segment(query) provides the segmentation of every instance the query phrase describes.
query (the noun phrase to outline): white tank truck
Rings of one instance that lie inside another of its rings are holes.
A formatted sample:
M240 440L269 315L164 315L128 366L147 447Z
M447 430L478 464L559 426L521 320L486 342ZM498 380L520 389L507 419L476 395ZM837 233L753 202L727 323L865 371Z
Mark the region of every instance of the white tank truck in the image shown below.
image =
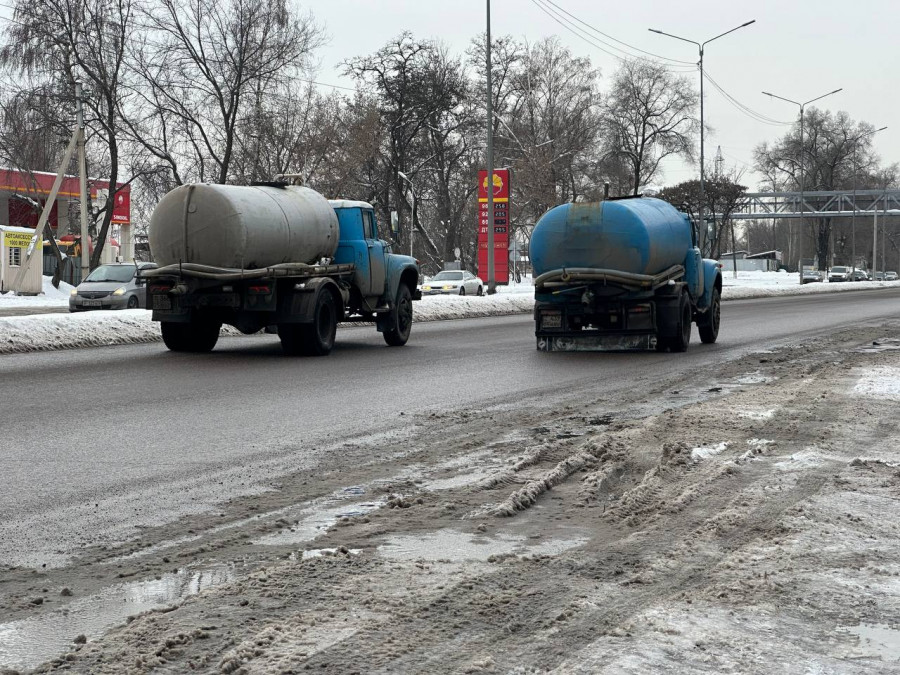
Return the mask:
M215 347L222 324L228 324L249 335L264 329L277 333L286 354L325 355L332 351L338 322L374 322L389 346L402 346L408 341L412 322L412 301L421 297L417 287L420 272L416 259L393 253L389 243L379 238L373 206L365 202L327 199L312 189L280 182L243 186L199 184L181 186L166 194L155 208L149 226L149 246L159 268L142 272L153 320L160 322L164 343L172 351L207 352Z

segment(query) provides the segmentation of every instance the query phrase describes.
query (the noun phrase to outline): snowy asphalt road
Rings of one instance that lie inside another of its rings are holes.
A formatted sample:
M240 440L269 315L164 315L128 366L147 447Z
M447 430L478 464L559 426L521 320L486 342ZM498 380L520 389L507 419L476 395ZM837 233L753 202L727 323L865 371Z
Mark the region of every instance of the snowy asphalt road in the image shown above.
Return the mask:
M531 316L519 316L418 324L408 347L389 350L371 327L341 329L333 356L319 359L285 359L274 336L223 339L212 355L172 354L158 344L87 349L0 357L4 412L0 422L0 469L5 488L0 496L0 562L54 564L54 552L64 555L81 546L120 536L136 525L162 522L222 498L262 488L282 473L315 466L326 457L331 467L342 458L338 450L347 439L388 433L413 415L439 409L477 410L490 402L515 404L524 398L546 396L550 405L594 383L609 390L634 387L634 382L677 373L718 360L724 362L745 353L840 327L900 316L900 290L725 302L721 332L717 345L701 345L696 335L688 354L540 354L535 351Z

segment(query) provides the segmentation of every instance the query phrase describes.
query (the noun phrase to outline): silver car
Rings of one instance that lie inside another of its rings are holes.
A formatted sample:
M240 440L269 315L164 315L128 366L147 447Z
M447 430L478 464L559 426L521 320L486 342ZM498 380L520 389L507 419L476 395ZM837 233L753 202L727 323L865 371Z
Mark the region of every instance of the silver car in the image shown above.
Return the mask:
M447 294L453 294L464 295L469 294L483 296L483 280L470 272L462 270L446 270L440 272L420 286L423 295Z
M136 278L137 267L143 270L157 268L156 263L140 262L136 265L132 263L118 263L101 265L92 271L71 293L69 301L69 311L74 312L95 309L130 309L146 307L146 288L144 280Z

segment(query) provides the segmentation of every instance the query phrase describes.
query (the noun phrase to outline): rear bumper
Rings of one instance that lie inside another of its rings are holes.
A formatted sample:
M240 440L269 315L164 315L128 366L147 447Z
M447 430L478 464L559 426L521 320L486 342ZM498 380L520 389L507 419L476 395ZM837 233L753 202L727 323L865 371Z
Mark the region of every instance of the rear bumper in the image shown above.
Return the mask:
M615 334L585 332L577 335L537 335L537 351L552 352L607 351L642 351L656 349L657 336L653 334Z

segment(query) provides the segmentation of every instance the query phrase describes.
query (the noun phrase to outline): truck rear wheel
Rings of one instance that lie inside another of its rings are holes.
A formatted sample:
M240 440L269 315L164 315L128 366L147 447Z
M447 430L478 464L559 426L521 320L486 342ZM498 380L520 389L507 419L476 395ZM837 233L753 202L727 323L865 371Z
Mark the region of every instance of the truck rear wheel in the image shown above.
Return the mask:
M336 335L337 317L334 298L329 290L321 289L317 295L312 322L307 324L280 324L277 329L284 353L291 355L326 356L332 351Z
M161 322L161 332L164 343L169 350L179 352L187 352L202 353L211 351L215 346L218 340L221 323L211 321L193 320L187 323L177 322Z
M390 327L383 331L384 340L390 346L404 346L410 337L413 314L412 300L409 288L406 284L401 283L398 290L395 306L391 313L390 320Z
M711 344L716 342L719 330L720 320L721 302L720 291L714 287L709 308L698 323L698 328L701 341L706 344Z
M682 291L678 300L678 318L676 324L668 337L659 337L656 346L657 351L664 351L667 349L673 352L683 352L687 350L691 335L691 307L689 298L686 291Z
M692 314L690 302L687 292L682 292L680 303L680 316L677 333L669 345L671 352L685 352L688 348L691 336L692 324Z

